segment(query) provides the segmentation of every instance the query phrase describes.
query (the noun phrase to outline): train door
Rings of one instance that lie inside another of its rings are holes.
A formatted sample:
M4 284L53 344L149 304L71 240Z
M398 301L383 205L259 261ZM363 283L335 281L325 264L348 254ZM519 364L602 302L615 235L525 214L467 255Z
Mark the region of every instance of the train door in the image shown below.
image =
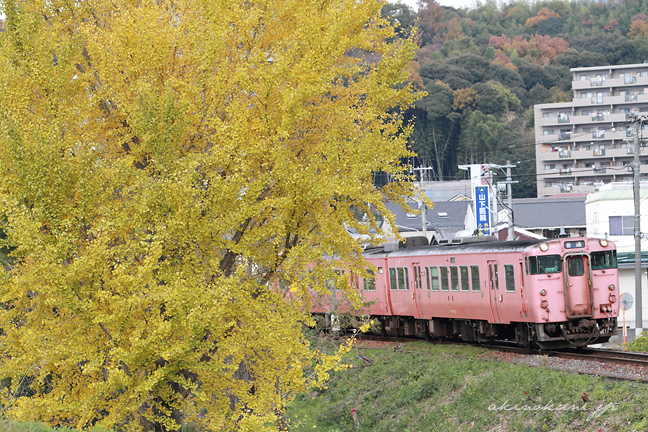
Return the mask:
M420 263L415 262L411 265L413 265L413 277L414 289L412 297L414 301L417 313L416 318L421 318L421 314L422 310L421 305L423 300L421 297L423 294L422 273Z
M528 312L528 302L525 283L524 270L524 261L520 259L518 263L519 267L519 277L520 295L521 303L520 314L520 318L524 319L529 317Z
M593 316L593 290L590 275L589 256L585 254L569 254L564 257L564 272L565 296L567 316L569 319L587 317Z
M493 317L493 322L501 322L499 308L499 303L503 300L503 296L500 292L499 285L499 275L498 262L494 260L487 261L488 269L489 290L490 298L491 309Z

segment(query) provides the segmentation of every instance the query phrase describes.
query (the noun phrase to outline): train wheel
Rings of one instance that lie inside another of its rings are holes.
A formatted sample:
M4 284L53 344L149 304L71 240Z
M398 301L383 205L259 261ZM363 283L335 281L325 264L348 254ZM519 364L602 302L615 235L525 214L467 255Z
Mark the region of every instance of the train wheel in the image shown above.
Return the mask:
M532 345L528 324L524 323L519 323L515 328L515 341L517 346L525 348L530 348Z

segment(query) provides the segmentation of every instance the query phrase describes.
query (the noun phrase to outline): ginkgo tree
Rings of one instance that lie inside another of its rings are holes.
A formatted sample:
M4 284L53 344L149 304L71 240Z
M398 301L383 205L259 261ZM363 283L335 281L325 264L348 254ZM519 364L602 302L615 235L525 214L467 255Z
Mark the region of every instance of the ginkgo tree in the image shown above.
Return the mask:
M407 188L398 185L377 189L372 184L372 173L402 174L409 128L403 125L401 112L417 98L406 79L417 46L409 39L395 39L393 26L380 16L381 3L374 0L78 0L2 0L6 29L0 36L0 213L5 247L13 251L0 276L0 371L3 415L82 428L98 426L128 430L176 430L182 422L201 430L285 430L284 407L298 394L323 383L341 358L311 349L301 330L310 323L311 293L324 293L336 266L361 274L365 266L347 227L366 232L374 222L369 206L384 210L383 200L402 198ZM369 216L368 226L355 221L358 209ZM337 278L355 302L358 297L343 278Z

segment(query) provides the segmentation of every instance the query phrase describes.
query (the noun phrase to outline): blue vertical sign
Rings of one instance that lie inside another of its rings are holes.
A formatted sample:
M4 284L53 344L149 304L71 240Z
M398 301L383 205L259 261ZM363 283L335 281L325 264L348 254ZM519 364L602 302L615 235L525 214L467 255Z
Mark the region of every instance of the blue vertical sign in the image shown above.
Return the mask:
M489 211L488 188L487 186L475 187L476 207L476 216L477 228L480 236L486 235L490 235L490 215Z

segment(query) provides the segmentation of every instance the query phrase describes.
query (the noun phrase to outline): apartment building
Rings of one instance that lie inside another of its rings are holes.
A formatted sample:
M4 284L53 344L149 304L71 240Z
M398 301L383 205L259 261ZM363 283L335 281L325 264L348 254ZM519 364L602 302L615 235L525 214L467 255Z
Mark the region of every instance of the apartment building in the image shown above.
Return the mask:
M535 123L537 182L538 198L562 193L595 192L601 185L613 182L632 182L632 166L635 131L628 119L635 114L645 114L648 118L648 64L572 68L573 78L573 102L535 105ZM648 149L641 147L641 176L648 174ZM648 122L639 133L640 138L648 140Z

